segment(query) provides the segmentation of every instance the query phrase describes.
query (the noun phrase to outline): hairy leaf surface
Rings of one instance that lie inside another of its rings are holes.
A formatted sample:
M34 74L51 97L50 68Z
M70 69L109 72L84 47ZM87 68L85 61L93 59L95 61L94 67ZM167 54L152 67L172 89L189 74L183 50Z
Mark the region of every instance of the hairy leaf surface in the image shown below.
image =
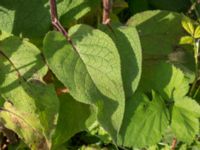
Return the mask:
M57 32L49 32L46 37L44 41L44 54L49 66L58 78L65 86L69 88L71 95L77 100L85 103L90 104L97 106L98 112L97 116L99 121L104 128L108 131L115 140L118 132L121 125L122 120L124 111L124 93L121 75L120 64L120 60L119 55L117 49L111 39L104 33L100 31L85 25L76 25L69 30L69 36L72 38L73 46L66 41L66 38Z
M119 141L122 145L130 147L144 147L148 145L152 145L158 143L161 139L169 123L169 113L165 105L164 101L158 94L154 93L153 92L153 97L151 102L145 95L141 93L136 93L132 98L128 100L126 104L125 115L120 133L121 141Z
M112 38L116 45L121 59L121 66L123 83L126 97L126 99L130 98L136 90L138 86L140 80L142 67L142 53L140 41L138 34L135 28L134 27L130 27L124 26L118 27L112 26L112 31L106 26L100 28L105 32Z
M192 142L195 137L199 132L199 125L200 111L200 107L198 103L194 100L188 97L184 97L184 98L178 101L175 101L175 102L172 113L172 122L171 126L173 131L178 139L185 142L190 143Z

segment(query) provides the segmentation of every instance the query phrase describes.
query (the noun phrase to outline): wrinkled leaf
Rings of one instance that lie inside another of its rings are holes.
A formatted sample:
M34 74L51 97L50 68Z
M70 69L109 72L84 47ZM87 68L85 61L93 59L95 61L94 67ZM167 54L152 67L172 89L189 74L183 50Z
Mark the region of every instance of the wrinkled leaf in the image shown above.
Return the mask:
M198 103L194 100L188 97L185 97L180 100L176 101L173 107L172 116L172 121L171 125L172 129L176 136L178 140L180 140L187 143L191 143L195 137L195 135L199 133L199 125L200 111L200 107Z
M109 133L115 140L120 127L123 118L124 108L124 94L122 81L120 67L120 62L119 55L117 49L111 39L104 33L100 31L85 25L76 25L69 30L69 34L72 39L73 46L69 44L64 36L57 32L49 32L46 36L44 42L44 55L47 60L48 65L58 78L65 86L69 88L70 94L77 100L88 104L92 104L96 106L98 110L97 117L100 123Z
M121 61L121 66L123 83L126 97L126 99L130 98L133 95L137 88L140 80L142 67L142 53L140 41L138 34L135 28L133 27L128 27L124 26L118 27L112 26L112 31L106 26L102 26L101 29L111 37L115 43L117 47L118 51L120 55Z
M153 97L151 102L145 95L140 93L136 93L132 98L127 101L126 105L124 118L122 127L120 133L121 140L120 143L121 144L125 146L132 147L143 147L151 145L158 143L161 139L168 125L169 121L169 113L163 99L156 93L153 93Z

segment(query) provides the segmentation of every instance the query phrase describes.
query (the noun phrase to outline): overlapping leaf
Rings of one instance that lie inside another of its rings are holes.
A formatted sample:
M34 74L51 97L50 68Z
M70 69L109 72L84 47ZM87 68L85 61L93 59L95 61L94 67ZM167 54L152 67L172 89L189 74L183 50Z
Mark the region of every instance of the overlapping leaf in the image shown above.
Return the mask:
M143 78L146 82L145 83L142 81L143 84L145 88L146 88L149 90L153 89L159 92L165 100L172 101L176 99L180 99L185 96L188 92L189 88L189 83L187 78L186 78L181 70L170 64L169 63L160 62L154 64L156 65L148 67L148 65L144 66L145 67L150 69L152 70L147 70L143 73L148 73L148 76L145 76L144 74Z
M132 147L143 147L155 144L159 142L169 123L169 113L163 99L157 94L153 92L153 97L151 102L145 95L141 93L136 93L132 98L127 101L125 115L122 127L120 132L121 140L119 143L125 146Z
M36 38L44 36L45 33L49 30L50 24L50 15L48 10L49 9L45 7L45 3L43 1L39 0L33 0L29 1L25 0L1 0L0 3L0 17L1 15L0 24L0 29L1 29L9 33L14 33L12 34L18 35L22 34L25 37L32 38Z
M182 70L192 81L194 79L195 69L194 60L192 50L188 51L180 46L179 43L180 38L186 34L183 28L181 23L183 16L177 13L166 11L155 10L157 11L146 11L138 14L129 19L127 24L130 26L135 26L138 30L140 37L142 47L143 51L143 71L147 72L156 64L155 62L159 63L159 61L169 62L172 63ZM142 81L146 82L142 76ZM145 76L146 73L142 75ZM147 65L146 71L145 69Z
M69 88L71 94L75 99L85 103L91 104L96 106L98 110L98 119L101 125L110 133L114 140L116 140L117 134L121 125L122 120L124 111L124 93L121 75L120 67L120 60L119 55L117 49L111 39L104 33L100 31L85 25L76 25L69 30L69 35L72 39L73 45L69 44L64 36L57 32L49 32L46 36L44 42L44 54L48 64L51 69L57 77L65 86Z
M55 149L57 148L65 142L75 134L81 131L86 130L88 129L95 120L96 119L96 115L94 111L92 113L91 109L92 110L90 106L79 102L75 100L69 95L66 94L64 95L59 96L60 102L60 108L59 113L58 124L55 133L53 137L53 149Z
M33 45L27 41L23 41L16 37L10 37L0 42L0 86L0 93L1 97L5 100L4 106L1 111L0 116L6 127L16 132L24 141L27 144L33 149L49 149L51 146L51 137L54 131L56 123L56 115L57 117L59 103L53 87L54 86L49 85L45 85L42 82L42 78L45 74L47 70L42 59L40 51Z
M130 98L134 93L138 86L140 80L142 67L142 53L140 41L138 34L135 28L134 27L130 27L124 26L118 27L112 26L112 31L106 26L100 28L105 32L112 38L116 45L121 59L121 66L123 83L126 97L126 99Z

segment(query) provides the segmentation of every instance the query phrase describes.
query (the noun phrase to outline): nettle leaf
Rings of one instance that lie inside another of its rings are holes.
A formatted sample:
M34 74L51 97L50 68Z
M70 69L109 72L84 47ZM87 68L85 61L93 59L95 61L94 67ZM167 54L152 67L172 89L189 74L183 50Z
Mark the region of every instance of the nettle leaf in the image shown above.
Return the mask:
M50 14L48 8L44 7L45 3L43 1L39 0L33 0L29 1L25 0L1 0L0 3L0 14L1 18L0 23L0 29L4 30L5 32L12 33L15 35L19 35L21 34L25 37L32 38L36 38L44 36L45 33L49 30L50 24Z
M54 135L53 136L53 148L51 149L55 149L59 146L60 146L70 138L77 133L81 131L87 130L95 120L96 119L96 115L95 113L89 105L81 103L75 100L68 94L64 94L64 95L59 96L60 102L60 107L58 120L58 124Z
M73 46L69 44L64 36L57 32L49 32L46 36L44 40L44 55L50 68L54 72L57 77L65 86L69 88L71 95L77 100L84 103L91 104L97 106L98 112L97 118L100 123L111 135L115 140L118 132L121 125L122 120L124 111L124 93L121 75L120 64L120 58L117 49L111 39L104 33L98 30L85 25L76 25L69 30L69 36L72 38Z
M42 77L46 74L47 68L44 63L41 56L40 50L30 43L26 41L21 40L16 37L10 37L0 42L0 86L0 94L2 98L6 101L0 113L0 118L4 123L6 127L16 132L24 141L27 145L33 149L50 149L51 145L51 138L55 128L56 122L56 118L58 111L59 102L56 95L53 85L45 85L42 80Z
M112 38L116 45L119 53L120 54L121 64L122 76L126 99L130 98L133 95L137 88L140 80L142 67L142 53L140 41L138 34L135 28L134 27L130 27L124 26L118 27L112 26L112 31L106 26L101 26L100 28Z
M138 92L132 98L127 101L126 105L124 118L122 128L121 127L120 133L121 141L118 142L124 146L131 147L143 147L153 145L159 142L161 139L169 123L169 113L163 99L158 94L153 92L153 94L152 101L150 101L148 97L143 94Z
M160 93L165 100L171 101L176 99L180 99L186 95L188 93L189 89L189 84L188 80L180 69L177 68L173 65L167 63L159 62L159 64L156 63L154 66L145 66L145 70L143 73L148 75L144 75L143 78L143 80L141 80L142 84L140 88L146 88L147 91L149 91L153 89Z
M127 24L130 26L136 26L137 29L139 34L143 51L143 66L149 65L155 62L162 61L166 61L171 63L175 65L183 71L188 78L190 78L191 82L194 80L195 72L195 66L194 62L193 51L187 50L181 46L179 44L180 38L184 36L185 36L185 32L181 24L181 23L183 16L177 13L166 11L157 10L155 11L147 11L137 14L130 19L129 20Z
M172 121L171 125L172 129L176 136L178 140L180 140L187 143L191 143L195 137L199 132L199 125L200 111L200 107L198 103L194 100L188 97L185 97L180 100L176 101L175 101L172 112Z

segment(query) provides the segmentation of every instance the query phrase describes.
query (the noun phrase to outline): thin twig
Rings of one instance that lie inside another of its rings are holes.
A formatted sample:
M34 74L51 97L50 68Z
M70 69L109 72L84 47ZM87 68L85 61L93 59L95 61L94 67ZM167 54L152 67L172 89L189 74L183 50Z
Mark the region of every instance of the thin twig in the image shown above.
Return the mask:
M51 19L52 25L53 25L55 29L62 33L64 36L68 38L68 33L65 29L61 24L59 20L58 19L57 11L56 0L50 0L50 5Z
M102 0L103 2L103 13L102 20L102 24L106 24L104 25L110 24L110 17L111 5L111 1L109 0Z
M172 142L171 149L171 150L175 150L176 146L177 140L175 137Z

